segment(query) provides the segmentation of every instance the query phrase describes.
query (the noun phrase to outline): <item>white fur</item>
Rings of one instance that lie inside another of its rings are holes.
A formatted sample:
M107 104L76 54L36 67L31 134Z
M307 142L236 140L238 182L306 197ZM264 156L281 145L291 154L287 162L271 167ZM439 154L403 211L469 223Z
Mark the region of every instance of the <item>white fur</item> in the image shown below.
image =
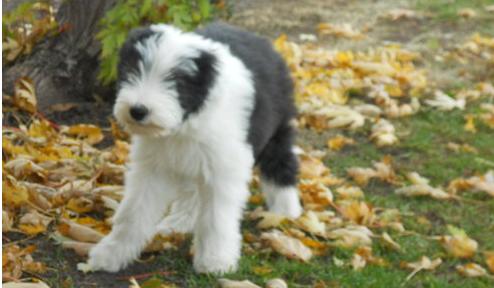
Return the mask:
M131 84L122 86L113 113L120 123L133 134L129 170L125 178L125 196L114 217L114 229L90 253L89 264L93 270L118 271L136 259L145 246L156 233L193 232L195 251L193 264L196 271L222 273L236 270L241 248L240 223L244 206L249 195L248 186L254 161L252 147L246 142L250 115L254 102L254 88L250 73L240 60L230 54L228 47L190 33L183 33L166 25L155 25L152 29L166 31L159 45L142 45L138 48L144 51L153 67L144 77L132 79ZM183 112L174 89L162 83L162 75L176 65L177 58L194 55L197 48L213 53L218 60L218 77L200 113L191 114L187 121L182 122ZM292 216L298 216L300 206L295 207L296 190L291 188L275 197L276 188L271 185L266 191L274 197L273 208ZM150 107L151 113L142 124L134 123L128 115L129 106L139 104ZM285 211L281 205L290 205Z
M261 190L265 193L266 201L270 211L278 214L285 215L292 218L297 218L302 214L303 210L300 204L297 188L292 186L282 187L279 186L266 179L262 178L261 181Z

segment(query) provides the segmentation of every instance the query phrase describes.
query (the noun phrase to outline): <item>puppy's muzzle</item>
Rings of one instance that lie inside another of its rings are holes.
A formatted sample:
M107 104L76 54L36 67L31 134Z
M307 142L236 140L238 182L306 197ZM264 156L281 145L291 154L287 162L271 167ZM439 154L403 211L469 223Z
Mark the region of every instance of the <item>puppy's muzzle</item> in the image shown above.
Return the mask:
M129 110L129 113L132 118L133 119L138 122L143 120L149 113L149 109L146 107L142 105L133 105L135 106L131 106Z

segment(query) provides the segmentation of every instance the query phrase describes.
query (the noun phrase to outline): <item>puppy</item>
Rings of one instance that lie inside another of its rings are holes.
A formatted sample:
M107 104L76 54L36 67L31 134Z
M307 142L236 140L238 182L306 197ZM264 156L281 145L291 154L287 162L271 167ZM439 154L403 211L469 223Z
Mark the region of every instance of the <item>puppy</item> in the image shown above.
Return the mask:
M236 270L241 251L240 222L249 193L248 184L251 178L251 170L257 163L261 173L261 187L270 211L297 218L302 212L296 187L298 161L292 150L294 131L289 122L296 114L292 98L293 84L284 61L273 49L269 41L242 30L217 22L194 32L183 32L168 25L154 25L132 31L121 50L118 68L118 93L114 111L115 118L132 136L129 169L125 176L124 197L114 216L112 231L90 251L88 263L92 270L118 271L136 259L156 233L193 232L195 250L193 264L196 271L202 273L224 273Z

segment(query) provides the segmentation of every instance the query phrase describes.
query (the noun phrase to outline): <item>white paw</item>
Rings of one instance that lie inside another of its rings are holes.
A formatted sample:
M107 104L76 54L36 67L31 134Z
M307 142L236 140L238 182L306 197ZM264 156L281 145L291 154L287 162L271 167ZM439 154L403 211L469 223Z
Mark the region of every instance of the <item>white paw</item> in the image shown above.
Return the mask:
M272 202L269 206L269 210L274 213L280 214L292 218L298 218L302 214L303 210L298 196L298 192L295 188L279 192L272 196Z
M115 244L107 243L110 241L104 241L104 240L91 249L89 255L88 264L91 271L98 271L100 270L110 272L116 272L124 268L133 260L133 255L130 255L128 251L121 246Z
M208 273L215 274L219 275L227 273L234 272L237 270L238 260L239 257L235 256L236 257L222 257L219 255L214 257L194 257L194 268L197 273Z

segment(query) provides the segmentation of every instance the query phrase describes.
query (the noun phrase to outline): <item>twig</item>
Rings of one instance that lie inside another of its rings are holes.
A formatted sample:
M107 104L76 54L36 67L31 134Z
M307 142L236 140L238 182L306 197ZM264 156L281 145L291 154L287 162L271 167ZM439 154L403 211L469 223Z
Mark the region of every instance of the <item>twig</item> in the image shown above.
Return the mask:
M165 276L169 276L177 273L175 272L177 271L157 271L153 272L150 272L141 274L125 276L117 277L118 280L129 280L132 278L136 279L134 280L139 280L143 279L156 275Z

